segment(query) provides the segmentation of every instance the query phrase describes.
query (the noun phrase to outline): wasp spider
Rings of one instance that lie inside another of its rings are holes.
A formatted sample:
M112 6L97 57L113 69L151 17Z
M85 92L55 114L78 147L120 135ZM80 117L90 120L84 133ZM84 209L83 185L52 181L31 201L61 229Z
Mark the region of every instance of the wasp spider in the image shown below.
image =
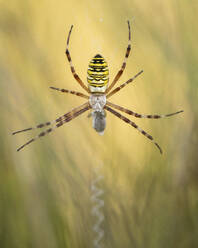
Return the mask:
M52 125L47 130L42 132L17 149L19 151L29 144L41 137L42 137L51 132L55 129L72 120L83 113L90 109L92 109L91 115L93 119L93 127L99 134L103 134L105 129L106 123L106 115L105 110L106 110L130 125L136 129L145 136L153 142L162 154L162 150L158 144L153 138L153 137L139 127L132 121L115 110L120 111L137 118L142 118L157 119L172 116L184 111L179 111L174 113L163 115L142 115L117 105L106 100L130 83L141 74L142 74L143 70L139 72L133 77L113 90L112 89L120 78L126 66L126 61L129 56L131 48L131 37L130 24L128 20L128 26L129 38L124 60L120 69L117 73L111 84L108 87L109 75L109 71L107 63L103 57L99 54L95 55L89 64L87 73L87 77L88 87L85 85L76 72L73 66L69 50L69 46L70 36L72 31L73 25L71 27L68 36L67 40L66 55L68 60L70 64L70 68L73 75L76 80L80 85L89 95L86 95L82 93L65 89L62 89L54 87L50 87L51 89L66 93L72 94L89 100L83 104L73 109L67 113L53 121L40 124L36 126L14 132L13 131L13 135L22 132L45 127Z

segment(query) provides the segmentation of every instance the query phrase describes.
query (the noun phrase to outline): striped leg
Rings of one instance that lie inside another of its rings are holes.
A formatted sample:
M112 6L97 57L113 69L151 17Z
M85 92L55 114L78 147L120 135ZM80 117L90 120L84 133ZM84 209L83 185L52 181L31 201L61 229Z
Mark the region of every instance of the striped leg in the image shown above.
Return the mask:
M162 150L160 146L154 141L153 137L140 128L133 122L127 118L116 111L107 106L103 107L108 111L110 112L119 118L135 128L149 139L156 145L162 155Z
M142 118L157 119L167 117L169 117L180 113L184 111L183 110L168 114L162 115L145 115L139 114L130 110L127 109L120 106L107 101L106 105L107 103L107 105L112 107L123 112L138 118Z
M107 98L111 97L113 95L119 91L128 84L134 81L134 79L138 77L142 72L143 74L143 70L142 70L135 75L135 76L119 86L119 87L116 88L108 94L107 93Z
M89 104L90 103L85 103L87 104L81 105L81 110L80 108L76 108L69 112L63 116L62 116L52 123L56 122L58 123L54 125L50 128L45 131L41 132L40 134L33 138L23 145L16 150L19 151L29 144L40 138L53 131L54 129L59 127L75 118L80 115L86 111L91 108ZM85 107L82 107L83 106Z
M86 95L82 93L74 91L71 91L66 89L62 89L54 87L48 87L54 90L56 90L64 93L68 93L81 97L88 99L89 99L89 96Z
M71 110L71 111L64 115L58 118L57 119L50 122L47 122L36 125L38 126L28 128L21 130L13 132L12 135L13 135L23 132L36 129L42 128L53 124L58 122L62 120L62 118L68 117L66 116L69 115L69 114L79 110L85 107L86 105L87 107L88 102L75 108Z
M127 21L128 25L129 35L129 39L127 48L124 61L122 65L120 70L118 72L111 84L107 89L106 92L106 94L112 89L121 76L126 66L126 63L127 59L129 56L131 48L131 36L130 25L129 21Z
M21 130L13 132L12 135L13 135L23 132L36 129L42 128L53 124L56 123L60 122L63 119L68 117L66 116L69 116L85 107L90 104L87 102L73 109L67 113L60 117L50 122L47 122L36 125L38 126L28 128Z
M70 36L72 31L73 25L72 25L69 32L67 40L67 45L66 50L65 52L68 60L70 64L71 71L73 75L76 80L81 86L84 89L89 93L89 90L82 81L79 77L75 71L74 67L72 63L71 57L69 51L69 44Z

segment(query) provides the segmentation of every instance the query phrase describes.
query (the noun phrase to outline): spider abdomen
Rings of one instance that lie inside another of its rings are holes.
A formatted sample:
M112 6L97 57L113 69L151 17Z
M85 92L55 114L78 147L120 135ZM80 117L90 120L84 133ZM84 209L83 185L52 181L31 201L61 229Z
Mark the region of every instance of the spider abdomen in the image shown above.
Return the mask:
M90 62L88 68L87 75L87 79L89 88L92 93L104 93L107 87L107 86L109 79L109 71L107 63L103 57L100 55L98 54L94 56L94 57Z

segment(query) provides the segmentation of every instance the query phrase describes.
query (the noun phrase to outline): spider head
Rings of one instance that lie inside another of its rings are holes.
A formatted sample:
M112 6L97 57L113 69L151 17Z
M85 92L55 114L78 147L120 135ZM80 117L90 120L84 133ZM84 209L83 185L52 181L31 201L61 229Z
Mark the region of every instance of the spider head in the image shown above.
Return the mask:
M92 114L93 119L92 121L92 125L95 130L101 135L105 134L104 133L104 132L106 125L106 114L104 110L100 111L93 111Z
M109 79L109 71L107 63L103 57L99 54L96 54L92 59L89 64L87 74L87 79L89 88L92 94L93 93L104 93L107 87L107 86Z

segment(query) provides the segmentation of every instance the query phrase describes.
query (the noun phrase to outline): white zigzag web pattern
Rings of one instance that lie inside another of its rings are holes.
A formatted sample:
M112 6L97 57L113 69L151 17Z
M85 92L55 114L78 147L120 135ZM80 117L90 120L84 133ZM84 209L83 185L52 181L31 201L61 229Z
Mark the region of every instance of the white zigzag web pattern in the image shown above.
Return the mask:
M104 176L100 174L100 172L101 166L94 169L94 173L95 179L92 181L91 186L92 195L91 196L91 200L94 204L94 205L91 212L93 216L96 216L96 221L93 226L93 230L97 235L95 239L93 241L94 247L100 248L102 245L101 241L104 235L104 231L101 227L101 225L104 220L104 215L101 210L102 207L104 207L104 200L101 199L101 197L104 193L104 192L100 187L99 189L98 184L104 177Z

